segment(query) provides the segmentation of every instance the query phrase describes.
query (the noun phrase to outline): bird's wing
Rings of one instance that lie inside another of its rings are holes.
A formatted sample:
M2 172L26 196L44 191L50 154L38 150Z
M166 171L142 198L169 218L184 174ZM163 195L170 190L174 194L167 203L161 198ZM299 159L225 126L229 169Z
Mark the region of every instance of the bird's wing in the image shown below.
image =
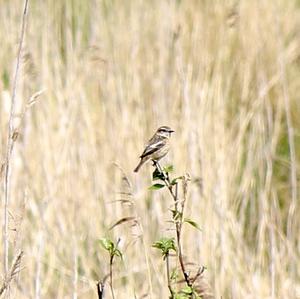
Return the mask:
M154 153L155 152L165 145L165 141L159 138L151 138L149 142L144 151L140 157L141 158L143 158Z

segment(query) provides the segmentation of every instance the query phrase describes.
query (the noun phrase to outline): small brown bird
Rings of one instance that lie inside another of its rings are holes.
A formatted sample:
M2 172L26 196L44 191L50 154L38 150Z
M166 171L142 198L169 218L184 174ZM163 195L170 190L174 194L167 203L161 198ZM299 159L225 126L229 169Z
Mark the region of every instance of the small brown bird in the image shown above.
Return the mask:
M172 132L175 132L170 127L166 126L163 126L158 128L156 132L153 136L148 142L141 156L140 155L141 160L137 166L134 170L134 172L138 172L138 171L142 165L150 159L157 162L167 154L169 150L169 139L171 135Z

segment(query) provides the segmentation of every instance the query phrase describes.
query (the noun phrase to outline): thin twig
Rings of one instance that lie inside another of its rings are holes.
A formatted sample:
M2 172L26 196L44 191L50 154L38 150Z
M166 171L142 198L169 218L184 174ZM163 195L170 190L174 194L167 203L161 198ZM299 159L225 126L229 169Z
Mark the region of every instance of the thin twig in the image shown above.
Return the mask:
M168 286L170 293L172 299L174 298L174 294L171 284L170 271L169 258L169 254L167 254L165 258L166 260L166 264L167 276Z
M17 56L17 60L14 77L12 89L12 94L10 111L9 118L7 140L7 144L5 162L5 170L4 193L5 198L4 201L4 221L3 225L4 253L4 270L5 278L7 278L8 272L8 253L9 249L8 234L8 207L10 195L10 164L11 156L13 148L14 141L14 128L13 119L15 111L16 93L17 89L17 85L19 74L21 55L24 38L26 25L26 18L28 10L28 1L30 0L25 0L24 5L21 27L21 31L20 35L18 51Z
M110 259L109 272L110 282L110 286L112 297L114 299L115 299L115 297L113 287L113 261L114 255L111 255Z
M115 299L115 296L113 286L113 259L114 261L115 254L111 254L110 256L109 273L110 282L110 286L112 297L114 299ZM117 242L116 247L117 249L119 242L120 244L121 239L119 238Z
M193 278L192 280L191 278L191 282L194 283L198 278L199 277L200 277L205 270L206 268L203 266L201 266L198 270L196 274Z

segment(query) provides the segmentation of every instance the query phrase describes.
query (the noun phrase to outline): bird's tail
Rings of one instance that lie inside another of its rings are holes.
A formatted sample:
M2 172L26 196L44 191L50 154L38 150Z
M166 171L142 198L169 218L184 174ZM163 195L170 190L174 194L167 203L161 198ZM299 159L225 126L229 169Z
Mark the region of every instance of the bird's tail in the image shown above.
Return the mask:
M141 160L137 166L134 170L134 172L138 172L141 166L144 164L145 160L143 159L141 159Z

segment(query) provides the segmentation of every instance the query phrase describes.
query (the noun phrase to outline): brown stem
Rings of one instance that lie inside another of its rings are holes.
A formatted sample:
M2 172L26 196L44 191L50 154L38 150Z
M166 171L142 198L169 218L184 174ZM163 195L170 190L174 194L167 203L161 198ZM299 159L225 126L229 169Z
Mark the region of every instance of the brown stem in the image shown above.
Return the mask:
M163 178L162 178L170 193L174 200L174 204L175 210L176 215L181 215L179 219L179 221L175 218L176 233L178 252L178 256L181 269L182 272L187 285L191 287L192 286L192 282L185 268L183 257L181 241L181 235L183 216L184 206L184 202L181 207L181 211L179 211L178 206L179 199L178 198L178 186L177 182L174 184L175 188L175 193L173 190L173 185L172 187L168 174L167 176L157 161L153 161L154 165L158 171L162 174Z

